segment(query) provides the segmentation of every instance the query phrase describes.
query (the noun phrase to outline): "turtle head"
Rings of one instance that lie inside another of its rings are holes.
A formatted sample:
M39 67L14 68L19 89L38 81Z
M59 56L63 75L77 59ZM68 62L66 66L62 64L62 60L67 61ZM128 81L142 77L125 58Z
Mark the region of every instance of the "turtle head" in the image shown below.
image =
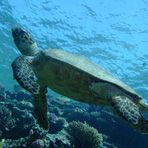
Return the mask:
M16 46L23 55L32 56L36 54L38 52L37 45L36 43L28 32L21 28L17 28L19 27L15 28L12 28L12 33L13 39L15 43Z

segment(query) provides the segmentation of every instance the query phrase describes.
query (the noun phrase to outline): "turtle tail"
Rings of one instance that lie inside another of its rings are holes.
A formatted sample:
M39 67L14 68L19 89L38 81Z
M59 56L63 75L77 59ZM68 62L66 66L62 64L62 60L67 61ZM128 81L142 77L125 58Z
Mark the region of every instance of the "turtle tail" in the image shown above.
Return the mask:
M139 106L141 111L142 112L141 115L141 119L140 119L138 124L140 125L137 127L136 128L142 133L147 133L148 135L148 120L145 119L142 113L144 113L144 112L148 112L148 103L144 102L144 100L140 100L139 102Z
M139 102L139 106L142 111L144 112L148 112L148 103L144 102L144 100L142 98Z
M139 121L137 125L135 125L135 127L139 132L144 134L148 134L148 120L144 119L144 118L142 115L141 118Z

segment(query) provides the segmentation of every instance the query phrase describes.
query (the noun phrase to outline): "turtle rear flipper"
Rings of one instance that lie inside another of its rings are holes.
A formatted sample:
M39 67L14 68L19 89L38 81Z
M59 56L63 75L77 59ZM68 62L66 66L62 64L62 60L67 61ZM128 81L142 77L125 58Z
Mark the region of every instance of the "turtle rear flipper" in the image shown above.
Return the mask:
M31 57L20 56L15 59L15 60L12 64L13 73L14 77L18 82L19 84L33 95L34 111L35 114L38 122L41 127L45 129L48 129L48 125L47 110L47 97L46 99L47 88L40 85L36 76L32 68L31 63Z
M140 111L139 112L139 107L133 102L131 100L124 96L116 96L111 99L111 104L114 110L118 116L125 120L130 124L141 132L144 133L148 133L148 121L144 119L144 118Z

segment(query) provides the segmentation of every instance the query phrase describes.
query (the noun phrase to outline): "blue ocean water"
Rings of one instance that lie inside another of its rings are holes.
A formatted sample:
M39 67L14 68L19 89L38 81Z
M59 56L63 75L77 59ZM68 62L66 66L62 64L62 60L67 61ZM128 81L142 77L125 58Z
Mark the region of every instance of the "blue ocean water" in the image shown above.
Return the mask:
M98 0L100 1L92 0L81 0L77 1L71 0L72 1L64 0L61 1L57 0L23 0L19 1L11 0L2 0L0 3L0 28L1 32L0 37L0 51L1 55L0 62L0 82L8 88L11 88L15 82L12 79L12 73L10 65L14 58L19 54L12 40L11 32L11 28L17 26L22 26L32 34L41 49L50 48L60 48L86 56L94 62L102 66L119 78L131 86L146 99L148 96L148 86L147 88L148 80L147 76L148 66L147 62L148 50L148 46L147 42L148 38L147 22L148 16L148 2L143 0L133 0L129 1L127 0L121 1L112 0L108 1Z
M148 1L144 0L112 0L108 1L100 0L40 0L22 0L18 1L14 0L1 0L0 3L0 65L0 82L6 89L11 90L16 83L13 79L11 66L11 62L20 54L14 45L11 34L11 27L21 26L30 32L37 42L40 49L55 48L61 48L65 50L74 52L87 57L97 64L100 65L109 71L115 76L119 78L133 88L142 96L145 101L148 101L148 24Z

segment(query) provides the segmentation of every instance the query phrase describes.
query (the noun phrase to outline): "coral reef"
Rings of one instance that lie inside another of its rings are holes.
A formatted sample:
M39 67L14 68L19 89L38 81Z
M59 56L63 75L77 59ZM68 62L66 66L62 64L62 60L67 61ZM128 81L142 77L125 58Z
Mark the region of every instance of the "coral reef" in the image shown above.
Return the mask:
M22 137L26 137L24 136L28 135L30 129L35 123L34 117L28 112L22 110L15 106L14 104L10 103L0 103L0 129L2 133L1 136L2 138L6 138L15 139L20 138L20 134ZM16 131L18 132L15 132Z
M148 146L147 135L142 135L134 131L130 128L128 124L123 124L119 119L115 117L109 112L105 109L90 105L72 101L64 97L58 96L53 95L53 96L48 95L48 117L50 125L49 131L45 131L38 126L34 117L33 110L32 98L30 94L26 93L23 89L15 85L15 91L6 91L4 87L0 86L0 139L6 139L2 141L3 148L40 148L76 148L80 145L79 140L81 135L81 143L85 144L88 143L86 148L90 148L91 143L96 143L99 138L98 143L100 148L132 148L130 147L139 148L147 148ZM74 134L78 136L73 135L75 131L80 131ZM98 134L102 132L104 134ZM98 135L98 139L95 135Z
M12 116L12 111L11 110L7 108L5 104L1 103L0 106L0 120L1 134L1 138L5 136L2 134L8 131L9 131L15 127L16 122L14 118Z
M50 113L49 118L50 127L53 127L50 129L50 133L56 133L60 131L67 126L68 126L68 122L63 118L61 117L57 117L54 113Z
M102 145L103 139L102 134L99 134L97 130L95 128L91 127L88 124L84 123L86 124L79 122L74 121L70 123L67 129L68 132L70 136L71 142L75 147L76 148L87 148L85 147L92 148L98 148L101 143Z
M44 140L40 139L36 139L35 142L34 140L31 146L33 148L44 148L45 147Z
M5 89L1 84L0 87L0 101L2 101L6 99L6 94Z

